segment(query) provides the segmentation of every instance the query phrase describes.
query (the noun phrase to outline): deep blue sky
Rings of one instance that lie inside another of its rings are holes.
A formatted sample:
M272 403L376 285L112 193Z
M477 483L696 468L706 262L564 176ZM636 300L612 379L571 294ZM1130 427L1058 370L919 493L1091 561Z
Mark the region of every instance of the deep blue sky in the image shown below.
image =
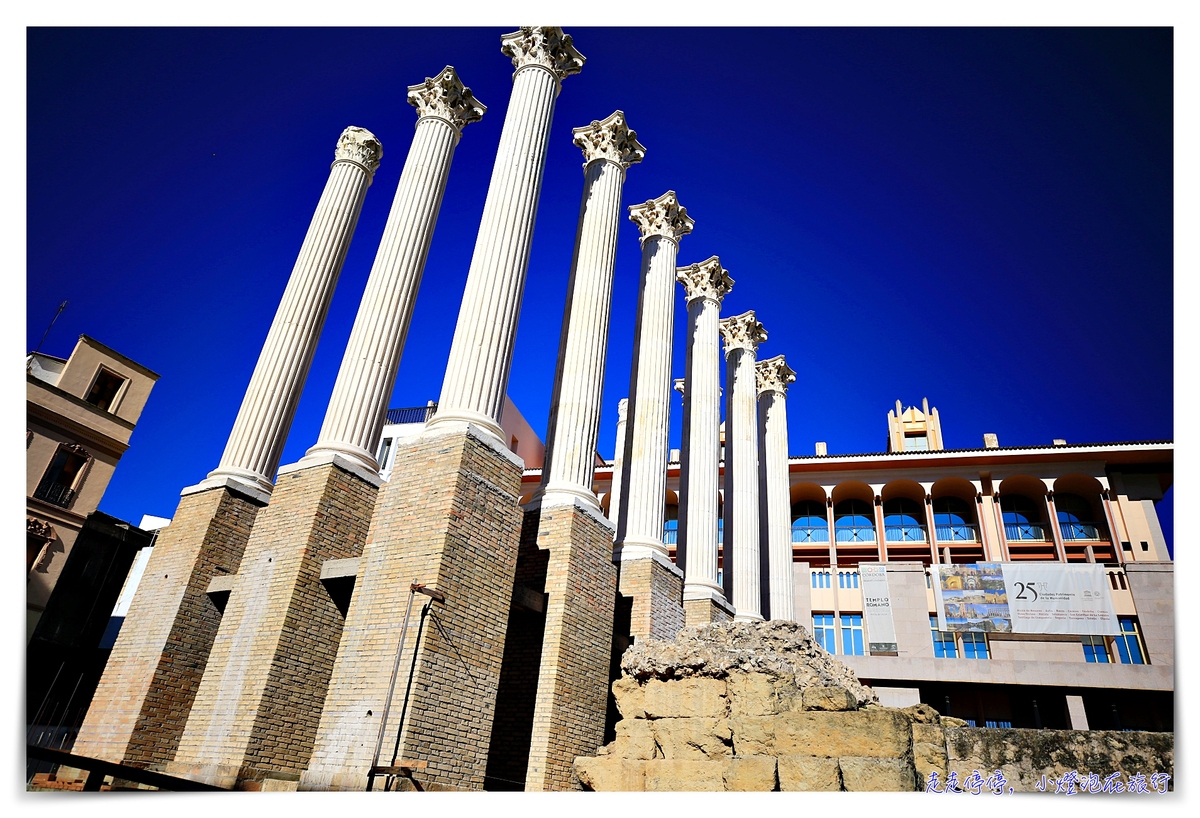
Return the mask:
M788 399L791 454L809 454L820 439L836 454L884 449L888 408L928 398L940 411L947 447L975 447L991 431L1006 445L1172 438L1173 53L1171 29L718 29L568 29L588 63L565 81L556 108L509 393L543 439L582 181L580 152L569 131L622 108L648 153L627 175L625 205L675 190L697 226L681 243L681 265L717 254L737 282L722 312L755 310L770 335L759 357L785 354L798 375ZM416 122L404 90L451 63L489 111L458 146L391 406L415 406L437 398L511 85L511 64L499 51L499 36L510 29L30 29L28 33L27 349L33 349L61 300L71 301L41 350L64 357L84 332L162 374L100 508L123 519L173 515L179 492L215 467L328 171L336 136L351 123L372 130L384 144L384 159L365 204L282 461L292 463L314 442ZM628 390L639 257L637 229L626 221L618 251L600 450L612 456L617 402ZM1159 510L1173 545L1170 494ZM680 294L675 335L681 339L686 317ZM671 446L679 446L679 410L675 406ZM674 371L681 377L685 350L676 347Z

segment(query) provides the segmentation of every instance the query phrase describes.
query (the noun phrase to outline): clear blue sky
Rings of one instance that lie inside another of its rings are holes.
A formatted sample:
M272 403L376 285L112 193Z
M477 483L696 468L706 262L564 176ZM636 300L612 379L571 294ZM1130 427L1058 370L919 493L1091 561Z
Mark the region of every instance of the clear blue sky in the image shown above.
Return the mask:
M725 315L754 309L770 334L759 357L785 354L798 375L788 399L791 454L809 454L820 439L836 454L884 449L888 408L929 398L941 415L947 447L974 447L990 431L1005 445L1173 438L1172 30L1168 29L711 29L567 27L588 63L565 82L557 103L509 393L543 439L582 181L580 152L569 131L622 108L648 153L627 175L625 205L675 190L697 226L680 244L681 265L718 254L737 283L725 302ZM61 300L71 301L41 350L65 357L83 332L162 374L103 502L102 511L136 522L143 513L172 516L180 491L215 467L328 171L336 138L347 124L370 128L384 144L384 160L367 197L282 462L294 462L314 442L416 122L404 90L451 63L489 110L482 121L467 127L456 154L391 405L415 406L437 398L511 85L511 65L498 49L506 29L29 29L26 348L33 349ZM619 246L599 450L612 456L617 402L628 390L639 255L637 228L626 221ZM1173 546L1171 495L1159 508ZM680 294L675 337L681 338L686 316ZM683 375L684 350L676 347L674 375ZM671 441L679 446L678 406Z

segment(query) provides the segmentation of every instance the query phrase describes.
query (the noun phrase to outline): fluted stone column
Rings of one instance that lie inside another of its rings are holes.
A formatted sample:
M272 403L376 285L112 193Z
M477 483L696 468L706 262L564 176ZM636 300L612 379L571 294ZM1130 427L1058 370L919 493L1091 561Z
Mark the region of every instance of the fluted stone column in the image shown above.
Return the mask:
M558 27L528 27L502 37L502 52L514 61L513 85L436 416L419 437L399 443L390 480L379 491L307 770L300 775L299 790L364 789L368 780L398 648L404 657L384 735L383 766L399 759L428 762L402 785L424 789L484 789L522 527L521 488L522 462L502 441L499 426L554 104L562 78L579 71L584 59ZM408 586L415 581L445 594L445 602L431 602L400 643Z
M670 561L663 540L668 432L675 275L679 239L692 231L694 223L671 190L657 198L630 208L630 216L641 232L642 260L630 395L630 422L625 443L621 492L624 502L613 557L621 562L621 593L634 598L630 634L638 638L657 636L673 638L683 623L681 572Z
M506 661L501 672L500 689L515 689L530 672L537 673L528 748L513 733L524 734L523 724L510 724L505 742L494 742L489 754L489 771L516 780L523 772L526 791L565 790L579 787L572 773L573 760L603 743L617 575L612 559L612 529L592 490L622 189L625 171L645 155L620 110L605 119L574 130L574 143L583 150L585 179L560 344L541 486L525 509L524 537L536 532L536 550L522 545L517 564L517 582L534 583L533 590L546 595L544 626L540 634L514 620L506 635ZM530 640L540 637L539 663L529 663ZM514 711L524 711L515 701L502 703Z
M719 324L722 298L732 289L734 282L714 255L705 261L677 269L676 278L684 288L688 312L686 367L687 390L684 395L678 563L686 572L683 596L686 620L689 626L732 618L732 610L718 581L718 506L720 482L720 369Z
M224 786L279 773L296 774L307 767L343 625L343 615L320 580L324 563L360 557L381 481L374 455L455 146L465 124L478 120L484 111L449 66L436 77L409 88L408 101L419 109L417 128L325 418L321 438L300 461L281 468L272 500L258 518L232 586L213 649L173 763L171 772Z
M572 45L571 37L556 27L526 27L502 37L502 52L511 57L515 68L512 90L453 340L437 413L429 425L429 432L469 422L505 444L499 422L505 397L555 103L563 79L580 71L585 59Z
M767 568L767 580L762 585L763 614L766 619L795 621L794 579L791 534L791 518L786 399L787 385L795 381L795 374L780 355L756 363L755 371L757 380L759 440L759 487L761 530L760 567Z
M416 298L456 146L466 125L480 120L486 109L463 84L452 66L446 66L438 76L408 88L407 101L419 110L415 133L343 359L318 439L302 461L310 463L340 455L369 471L379 471L375 455L403 350Z
M583 150L585 180L565 309L545 453L540 493L543 506L570 504L575 498L599 511L599 504L592 490L603 384L622 190L626 169L644 158L644 149L618 110L605 119L574 130L574 143Z
M609 511L608 516L614 527L614 533L619 530L621 513L623 502L621 489L624 466L624 448L626 435L627 421L628 398L622 398L618 403L618 418L615 437L614 454L610 488Z
M761 620L760 601L760 542L757 392L755 370L757 346L768 338L762 324L757 321L753 310L721 321L720 328L724 341L727 366L725 488L723 545L724 563L723 582L727 598L736 610L735 619L740 621Z
M349 126L339 138L330 175L311 222L217 469L195 488L201 491L233 480L270 494L282 451L329 306L369 185L382 157L382 146L368 130Z
M114 646L74 747L89 756L144 767L169 762L175 755L223 615L206 592L213 579L237 573L260 510L270 500L276 467L364 198L383 151L377 139L365 129L349 127L339 136L332 168L245 395L219 467L202 482L184 489L171 526L158 539L142 582Z

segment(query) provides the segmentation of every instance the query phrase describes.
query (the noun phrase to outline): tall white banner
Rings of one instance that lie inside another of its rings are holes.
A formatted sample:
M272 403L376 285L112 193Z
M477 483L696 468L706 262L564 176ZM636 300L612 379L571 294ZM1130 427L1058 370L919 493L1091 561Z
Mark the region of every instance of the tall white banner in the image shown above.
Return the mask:
M869 652L874 653L898 652L885 565L880 563L860 563L858 567L863 603L863 608Z
M1104 569L1101 564L1019 563L979 563L962 565L940 565L931 567L939 627L942 631L1005 632L1036 634L1097 635L1118 635L1119 630Z

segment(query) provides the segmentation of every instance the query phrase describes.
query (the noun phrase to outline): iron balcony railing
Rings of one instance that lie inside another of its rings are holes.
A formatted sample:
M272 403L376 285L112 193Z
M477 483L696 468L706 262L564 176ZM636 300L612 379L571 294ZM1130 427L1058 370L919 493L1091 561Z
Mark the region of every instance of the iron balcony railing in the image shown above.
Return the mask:
M1059 524L1062 535L1064 541L1106 541L1108 538L1106 526L1102 523L1094 522L1060 522Z
M387 414L387 424L425 423L436 413L437 403L428 406L388 409Z
M885 525L885 542L927 542L925 527L918 525Z
M792 533L791 538L793 543L829 543L829 534L827 526L813 527L794 527L791 528Z
M60 484L49 479L44 479L35 490L34 497L62 508L68 508L76 495L76 491L68 486Z
M1050 540L1048 526L1039 523L1020 522L1022 523L1004 523L1006 538L1011 541L1036 541L1045 542Z
M875 531L873 526L858 526L842 527L840 526L836 528L836 542L853 542L876 543Z
M973 524L947 524L935 526L936 535L939 543L956 542L978 542L977 527Z

